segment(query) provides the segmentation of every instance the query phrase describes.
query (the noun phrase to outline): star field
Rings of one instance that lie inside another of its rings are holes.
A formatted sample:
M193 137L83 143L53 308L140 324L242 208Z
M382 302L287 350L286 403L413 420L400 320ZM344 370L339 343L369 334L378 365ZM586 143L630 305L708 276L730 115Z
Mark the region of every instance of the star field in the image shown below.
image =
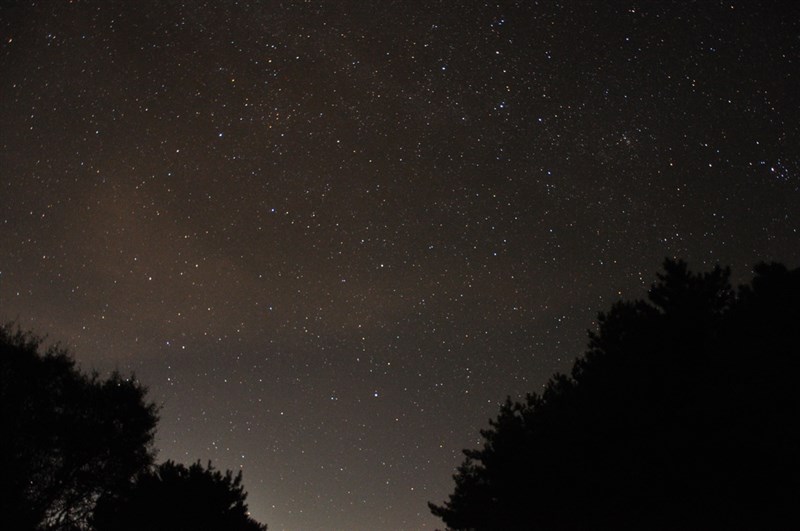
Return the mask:
M157 444L160 459L213 460L218 468L242 469L252 515L274 530L428 530L442 524L428 514L427 501L441 502L452 489L452 473L504 398L538 390L554 371L565 371L582 351L596 314L620 298L641 297L665 256L684 258L695 269L728 264L741 282L759 260L800 263L799 3L755 1L425 2L12 0L0 6L0 316L70 346L83 367L135 373L162 407Z

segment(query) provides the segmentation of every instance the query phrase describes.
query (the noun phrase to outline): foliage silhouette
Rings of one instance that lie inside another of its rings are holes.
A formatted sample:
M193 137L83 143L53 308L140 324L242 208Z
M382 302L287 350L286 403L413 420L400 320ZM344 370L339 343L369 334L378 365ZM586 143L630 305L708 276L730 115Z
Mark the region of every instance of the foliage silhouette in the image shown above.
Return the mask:
M56 346L43 351L41 339L6 326L0 328L0 467L3 475L0 485L0 512L4 528L19 530L68 530L85 528L97 497L124 488L133 476L147 467L153 460L152 442L158 413L154 405L145 401L145 388L132 379L126 379L115 373L103 380L95 373L87 375L79 370L66 350Z
M168 461L155 468L139 475L128 491L120 495L111 495L101 498L98 502L93 523L96 531L193 531L199 529L210 531L265 531L267 527L258 523L249 517L245 500L247 495L243 490L241 470L235 477L230 471L223 474L213 468L210 462L206 469L198 462L188 467Z
M541 395L531 394L520 404L507 399L489 428L481 432L486 442L480 450L465 450L466 459L455 474L455 490L443 505L428 504L451 530L703 530L800 529L800 515L795 507L800 494L800 390L796 382L800 361L797 331L800 321L800 268L790 271L780 264L758 265L751 285L730 289L729 270L718 268L703 274L692 274L684 262L668 260L649 293L649 301L620 302L599 316L598 332L591 333L587 353L575 362L570 377L558 374L550 379Z
M241 473L235 476L229 471L224 474L196 463L188 468L170 461L154 467L153 440L158 419L155 405L145 400L146 389L134 379L124 379L116 372L107 379L80 371L67 351L57 346L43 350L41 338L0 325L0 504L0 528L18 531L136 531L194 529L242 531L263 531L267 528L248 517Z

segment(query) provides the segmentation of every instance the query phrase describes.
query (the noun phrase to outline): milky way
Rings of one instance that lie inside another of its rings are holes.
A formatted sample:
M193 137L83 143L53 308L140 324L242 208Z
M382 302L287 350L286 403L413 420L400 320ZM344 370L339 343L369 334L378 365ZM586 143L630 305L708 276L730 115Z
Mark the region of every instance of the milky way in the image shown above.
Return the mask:
M737 281L745 281L758 260L800 263L800 116L800 2L573 1L569 2L351 1L4 1L0 12L0 316L69 346L83 367L135 373L162 407L157 444L160 459L212 461L221 468L242 469L252 514L273 529L383 531L434 529L426 501L441 502L453 488L451 474L505 398L535 391L582 352L597 313L621 298L642 297L665 256L685 258L695 270L730 264Z

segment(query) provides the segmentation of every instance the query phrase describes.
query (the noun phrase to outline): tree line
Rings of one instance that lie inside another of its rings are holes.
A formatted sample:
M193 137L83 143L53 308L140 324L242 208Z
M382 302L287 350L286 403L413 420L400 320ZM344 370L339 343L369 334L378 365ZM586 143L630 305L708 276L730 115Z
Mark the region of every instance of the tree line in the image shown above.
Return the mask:
M444 503L428 505L451 531L625 531L800 530L800 385L800 272L775 263L758 265L751 283L733 289L727 267L694 274L683 261L667 260L645 300L621 301L599 315L597 330L590 333L586 352L576 360L569 374L555 374L540 393L531 393L521 401L506 400L483 434L483 447L464 450L465 459L454 475L455 488ZM147 389L134 378L114 373L107 378L80 371L68 351L58 346L44 347L41 338L6 325L0 328L0 515L3 529L26 531L136 531L155 530L264 531L267 527L249 517L241 472L219 471L210 464L156 463L153 444L159 409L146 398Z
M0 518L3 529L18 531L173 531L206 529L213 531L263 531L267 529L248 515L241 473L219 472L209 462L205 467L198 462L188 466L169 461L156 465L153 441L158 420L158 408L146 399L146 388L133 378L125 378L116 372L107 378L80 371L69 353L58 346L44 348L40 338L9 326L0 327Z
M668 260L645 300L617 303L599 317L597 330L590 333L586 354L576 360L569 375L555 374L540 393L529 394L523 401L507 400L483 432L483 448L464 450L466 457L454 476L455 488L443 504L429 504L432 513L442 519L449 530L496 531L545 530L549 531L628 530L678 531L723 530L731 531L800 529L800 384L800 269L789 270L781 264L760 264L751 283L733 290L729 282L730 270L717 267L707 273L692 273L684 262Z

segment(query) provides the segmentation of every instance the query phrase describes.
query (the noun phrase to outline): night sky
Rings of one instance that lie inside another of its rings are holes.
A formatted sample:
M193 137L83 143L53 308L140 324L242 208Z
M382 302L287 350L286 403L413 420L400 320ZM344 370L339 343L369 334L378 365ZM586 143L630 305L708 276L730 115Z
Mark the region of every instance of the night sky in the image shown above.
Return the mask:
M567 371L583 350L597 313L621 298L642 297L665 256L685 258L695 270L730 264L737 282L748 280L753 264L764 259L800 266L800 2L738 1L324 1L2 0L0 11L0 316L70 347L83 368L136 374L162 409L157 442L160 460L204 461L243 472L252 515L275 530L385 531L431 529L442 523L428 514L426 501L442 502L453 488L452 473L505 398L539 390L553 371Z

